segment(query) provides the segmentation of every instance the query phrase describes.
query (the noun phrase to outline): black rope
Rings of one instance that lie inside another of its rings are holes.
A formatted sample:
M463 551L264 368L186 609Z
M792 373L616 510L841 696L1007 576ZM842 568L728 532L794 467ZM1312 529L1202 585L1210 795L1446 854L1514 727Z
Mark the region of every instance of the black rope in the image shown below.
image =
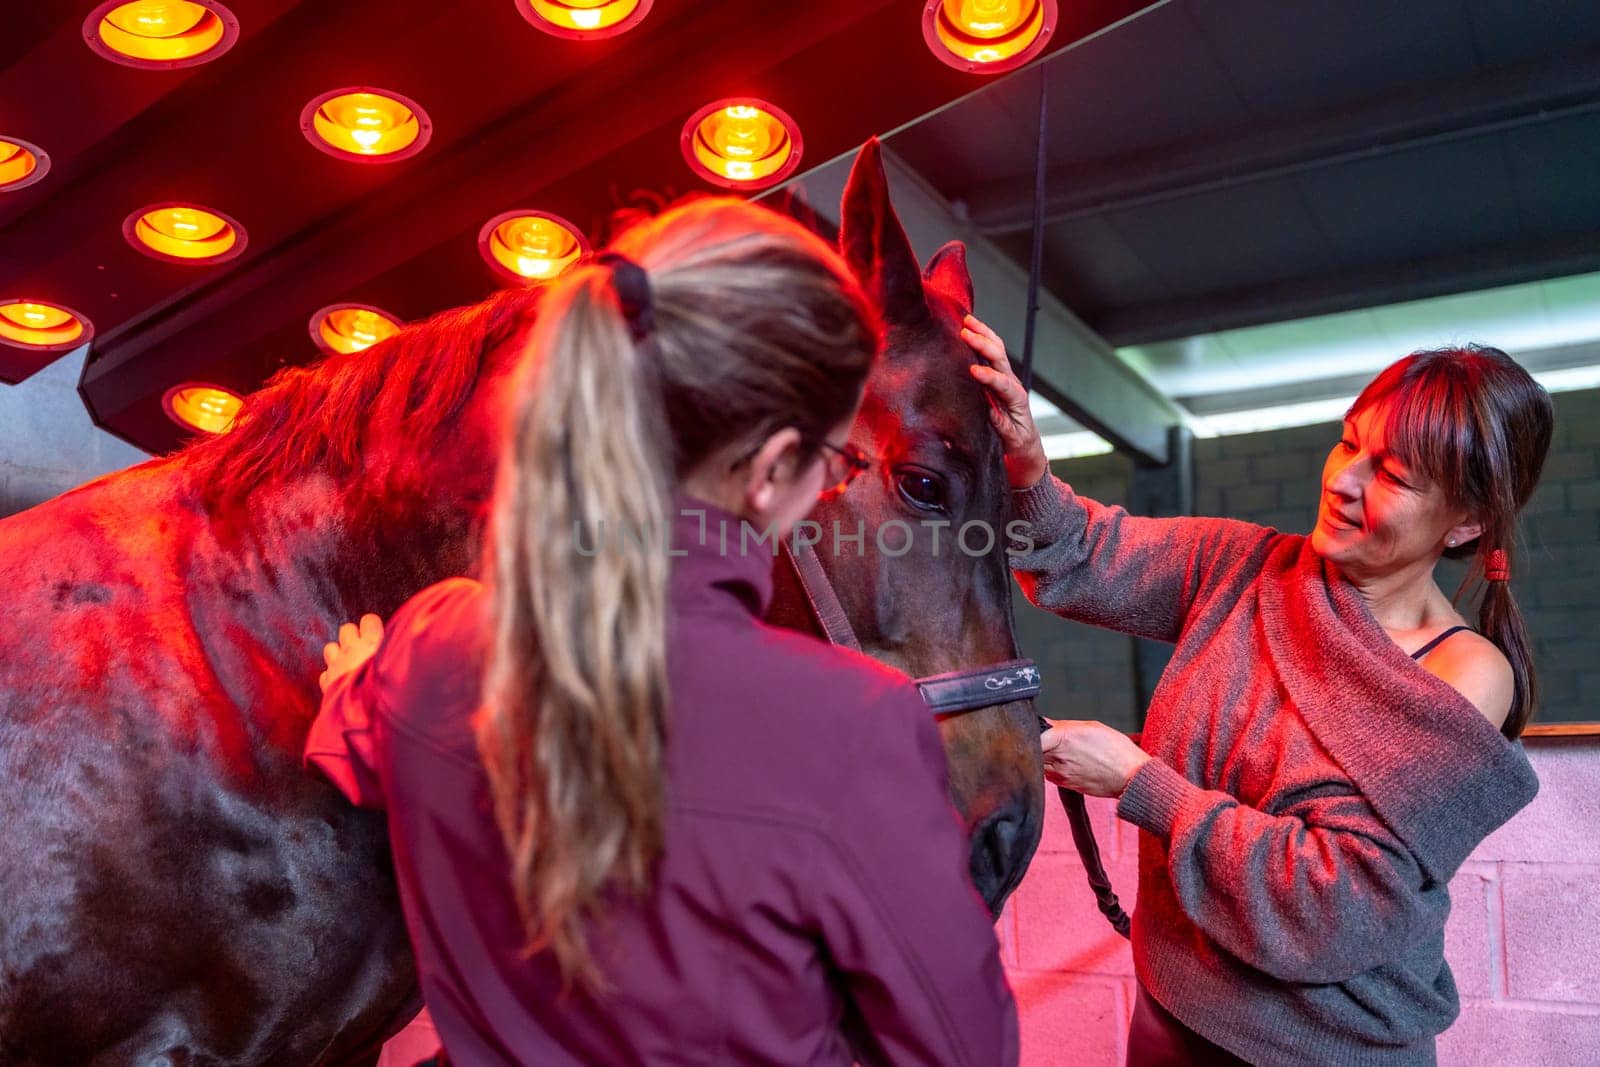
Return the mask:
M1058 787L1058 792L1067 816L1076 848L1085 867L1087 880L1095 897L1097 907L1118 934L1124 938L1130 938L1131 918L1121 906L1105 868L1094 835L1083 794L1063 787Z
M1042 270L1043 222L1047 156L1047 94L1046 63L1038 66L1040 83L1032 232L1032 245L1024 344L1020 379L1025 389L1031 391L1035 332L1039 301L1040 278Z

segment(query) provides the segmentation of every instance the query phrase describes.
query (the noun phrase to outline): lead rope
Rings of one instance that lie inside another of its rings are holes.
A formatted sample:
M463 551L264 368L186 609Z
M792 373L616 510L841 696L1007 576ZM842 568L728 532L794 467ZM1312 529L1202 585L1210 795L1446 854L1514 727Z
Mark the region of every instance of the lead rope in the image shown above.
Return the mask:
M1031 259L1020 380L1026 392L1031 392L1033 376L1033 355L1041 278L1047 155L1047 110L1048 88L1045 63L1039 65L1039 94L1033 207ZM1104 866L1082 793L1058 786L1060 799L1067 816L1074 841L1099 910L1121 937L1130 938L1130 917L1121 906ZM1041 717L1041 731L1049 728Z
M863 651L838 597L810 546L806 544L793 545L787 539L781 544L794 569L802 590L826 638L831 644ZM1075 844L1099 909L1117 932L1125 938L1129 936L1129 917L1122 909L1104 867L1082 795L1064 788L1058 788ZM925 701L929 700L930 690L926 684L939 679L919 679L919 684ZM1024 664L1031 668L1032 661L1016 661L1003 667ZM1036 671L1032 691L1037 692ZM1041 717L1041 728L1049 728Z

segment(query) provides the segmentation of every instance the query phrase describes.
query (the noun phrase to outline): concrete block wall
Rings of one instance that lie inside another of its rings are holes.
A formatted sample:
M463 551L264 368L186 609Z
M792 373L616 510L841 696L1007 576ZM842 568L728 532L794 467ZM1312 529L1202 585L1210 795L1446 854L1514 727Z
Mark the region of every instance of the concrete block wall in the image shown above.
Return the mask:
M1463 1012L1438 1043L1441 1067L1593 1067L1600 1062L1600 790L1600 738L1529 740L1528 750L1542 785L1536 800L1477 848L1452 882L1446 953L1460 990ZM1064 819L1052 795L1041 849L998 924L1003 955L1020 1010L1024 1066L1121 1067L1134 994L1130 950L1096 911ZM1090 799L1090 808L1109 873L1124 904L1131 909L1137 882L1137 829L1115 819L1112 801Z
M1556 432L1538 491L1524 513L1513 585L1532 635L1543 694L1537 722L1600 721L1600 389L1556 394ZM1336 423L1195 441L1196 513L1243 519L1295 533L1307 533L1315 522L1322 466L1340 431ZM1097 718L1132 732L1142 721L1142 709L1132 708L1132 648L1130 640L1058 619L1019 603L1018 620L1020 646L1043 665L1046 687L1039 709L1050 718ZM1086 496L1107 503L1124 503L1130 464L1120 457L1103 456L1054 463L1056 474ZM1464 571L1448 562L1440 570L1441 587L1452 595Z
M1127 731L1136 731L1142 721L1142 709L1135 707L1133 646L1130 639L1112 632L1066 621L1033 606L1017 592L1014 596L1017 639L1023 654L1033 657L1044 669L1045 691L1037 706L1041 714L1054 719L1099 719ZM1131 464L1124 456L1112 454L1053 463L1053 471L1083 496L1108 504L1126 505Z
M94 427L75 389L88 348L85 348L69 354L16 387L0 384L0 517L21 511L104 473L144 461L149 455Z

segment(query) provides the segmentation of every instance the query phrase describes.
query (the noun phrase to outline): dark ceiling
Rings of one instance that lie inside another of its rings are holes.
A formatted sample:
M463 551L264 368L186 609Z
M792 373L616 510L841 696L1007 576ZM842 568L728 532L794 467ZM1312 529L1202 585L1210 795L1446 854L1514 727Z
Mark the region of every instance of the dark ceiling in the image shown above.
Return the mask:
M1172 0L1109 32L996 85L891 140L891 147L1021 263L1027 263L1040 78L1047 84L1049 180L1044 284L1112 345L1128 345L1600 269L1600 2L1579 0Z
M920 0L659 0L642 25L608 41L574 42L541 34L520 17L512 0L227 0L242 29L237 44L219 60L186 70L149 72L112 64L86 48L82 27L93 1L8 4L0 52L0 136L29 140L48 151L53 166L43 182L0 196L0 298L58 302L86 314L97 330L79 390L98 424L145 449L164 452L183 438L162 412L160 398L175 383L198 380L249 392L280 366L318 359L306 326L314 310L339 300L374 304L409 320L483 297L498 284L477 252L481 223L511 207L551 211L573 220L600 241L616 209L703 188L678 154L681 125L700 105L725 96L757 95L787 110L803 129L807 166L847 152L871 135L898 128L982 86L982 80L938 63L920 37ZM299 131L300 108L320 92L359 84L389 89L417 99L433 120L433 141L414 158L380 166L347 163L312 149ZM143 256L122 239L121 222L138 207L177 199L213 207L241 221L250 238L243 256L214 266L169 264ZM1057 50L1146 6L1141 0L1071 0L1049 45ZM20 380L43 363L2 350L4 380Z

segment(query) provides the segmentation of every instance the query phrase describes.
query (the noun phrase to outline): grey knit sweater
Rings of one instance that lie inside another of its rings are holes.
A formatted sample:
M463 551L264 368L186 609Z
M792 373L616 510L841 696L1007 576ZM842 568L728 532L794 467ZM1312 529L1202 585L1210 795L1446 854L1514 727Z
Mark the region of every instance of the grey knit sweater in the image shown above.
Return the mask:
M1257 1065L1410 1065L1435 1063L1435 1039L1458 1015L1458 995L1442 949L1450 877L1480 840L1532 799L1538 784L1519 744L1509 743L1464 697L1395 647L1349 583L1311 551L1307 539L1225 519L1139 519L1081 498L1052 477L1013 498L1018 516L1031 521L1034 549L1012 561L1021 587L1034 604L1070 618L1177 644L1148 710L1142 746L1154 756L1127 784L1117 814L1140 827L1140 881L1132 931L1138 978L1156 1000L1196 1032Z

